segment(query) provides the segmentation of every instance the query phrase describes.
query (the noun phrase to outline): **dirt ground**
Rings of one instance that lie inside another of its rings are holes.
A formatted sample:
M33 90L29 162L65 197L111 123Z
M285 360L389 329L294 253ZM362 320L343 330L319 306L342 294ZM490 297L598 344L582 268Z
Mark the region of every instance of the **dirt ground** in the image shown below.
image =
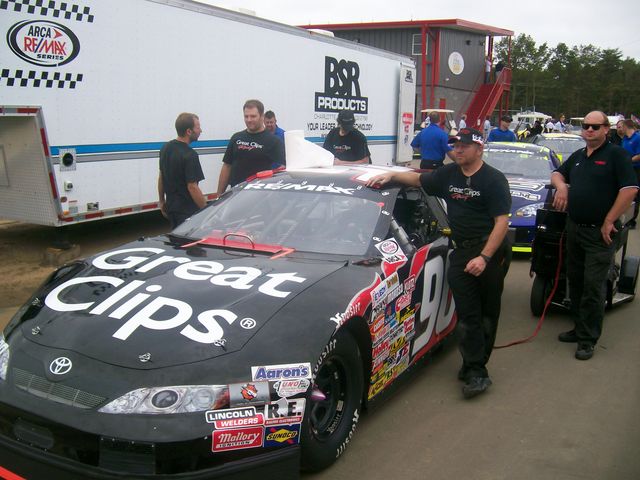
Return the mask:
M17 307L24 303L36 289L56 267L45 264L47 252L52 257L64 259L69 256L66 252L48 250L52 245L58 234L55 228L0 219L0 309ZM169 230L169 223L157 211L112 219L73 225L65 227L69 242L76 246L73 252L80 252L77 256L84 257L103 250L109 249L143 236L152 236Z

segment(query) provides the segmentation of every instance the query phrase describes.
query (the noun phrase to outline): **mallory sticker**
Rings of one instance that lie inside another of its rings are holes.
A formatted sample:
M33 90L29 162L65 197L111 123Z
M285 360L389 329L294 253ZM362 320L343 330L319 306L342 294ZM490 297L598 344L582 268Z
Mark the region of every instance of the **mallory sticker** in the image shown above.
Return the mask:
M213 432L212 439L212 451L215 452L261 447L263 442L264 432L263 427L252 427L248 428L240 428L232 430L217 430Z

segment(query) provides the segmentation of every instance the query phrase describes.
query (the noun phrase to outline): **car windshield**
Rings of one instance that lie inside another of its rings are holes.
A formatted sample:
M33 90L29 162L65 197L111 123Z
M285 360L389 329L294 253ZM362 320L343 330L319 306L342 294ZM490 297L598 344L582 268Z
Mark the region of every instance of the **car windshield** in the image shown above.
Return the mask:
M544 153L506 147L504 148L495 148L486 148L482 156L484 161L507 175L526 178L547 178L550 176L551 168L548 156Z
M583 138L540 138L536 143L536 144L547 147L557 153L555 154L561 155L564 160L575 151L585 146L586 144Z
M213 238L228 241L281 246L309 252L350 255L364 255L368 249L381 212L381 205L368 199L337 194L296 191L249 190L245 189L228 194L175 229L173 234L195 239Z

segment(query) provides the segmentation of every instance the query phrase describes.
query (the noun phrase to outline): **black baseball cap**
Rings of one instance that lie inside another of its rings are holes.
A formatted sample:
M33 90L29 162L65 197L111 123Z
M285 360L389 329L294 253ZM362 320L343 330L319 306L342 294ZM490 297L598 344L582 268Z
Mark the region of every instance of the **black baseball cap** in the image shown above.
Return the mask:
M512 118L510 115L506 115L506 114L501 117L501 121L510 122L512 122L513 119Z
M457 135L449 138L448 143L451 144L458 142L466 144L471 144L475 143L480 145L484 145L482 134L477 130L469 128L464 128L459 131Z
M355 117L352 111L348 110L343 110L339 112L337 119L338 124L345 130L353 130L355 122Z

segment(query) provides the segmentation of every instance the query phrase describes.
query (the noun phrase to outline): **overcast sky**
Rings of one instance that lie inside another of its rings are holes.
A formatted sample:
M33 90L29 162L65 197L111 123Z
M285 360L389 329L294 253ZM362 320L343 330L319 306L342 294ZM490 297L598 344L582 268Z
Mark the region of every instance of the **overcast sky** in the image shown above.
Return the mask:
M198 0L202 2L228 8L244 8L254 11L257 16L293 25L330 23L373 22L397 20L425 20L457 18L489 25L514 31L516 35L523 33L531 36L538 45L546 42L551 48L562 42L572 46L592 44L600 48L619 48L625 57L629 56L640 62L640 4L635 0L618 0L614 2L591 0L538 1L534 0L523 1L513 0L508 2L467 0L438 1L428 0L340 0L309 1L305 0Z

